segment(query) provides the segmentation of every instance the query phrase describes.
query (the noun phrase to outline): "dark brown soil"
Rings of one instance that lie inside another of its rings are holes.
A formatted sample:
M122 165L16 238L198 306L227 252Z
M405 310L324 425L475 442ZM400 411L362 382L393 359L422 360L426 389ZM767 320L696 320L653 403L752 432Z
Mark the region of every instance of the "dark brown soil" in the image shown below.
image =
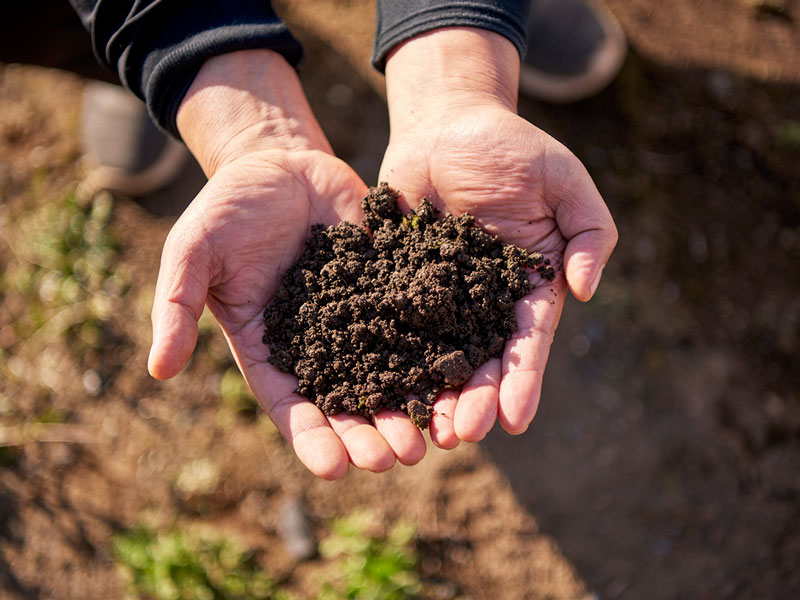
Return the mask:
M433 414L433 404L441 391L459 388L481 364L502 354L503 346L517 328L513 304L533 288L528 276L533 272L552 281L555 272L544 256L505 243L478 227L470 213L437 219L436 210L424 197L411 215L403 215L398 208L399 193L384 183L371 189L362 202L365 217L362 227L346 222L327 228L316 224L302 255L285 276L273 300L265 310L265 342L271 346L270 364L299 377L298 392L316 403L327 416L343 412L370 417L381 409L404 410L419 428L427 428Z

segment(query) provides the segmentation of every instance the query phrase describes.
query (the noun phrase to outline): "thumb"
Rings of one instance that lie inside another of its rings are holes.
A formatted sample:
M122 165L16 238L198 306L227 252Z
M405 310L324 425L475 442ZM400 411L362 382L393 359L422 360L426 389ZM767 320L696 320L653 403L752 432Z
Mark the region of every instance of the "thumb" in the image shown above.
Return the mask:
M196 235L192 235L179 221L168 236L163 249L151 316L153 335L153 340L148 360L148 370L153 377L161 380L173 377L186 365L196 345L198 333L198 321L203 311L209 287L210 254L206 242Z
M573 296L580 301L588 301L594 294L599 284L603 269L617 243L618 235L612 216L587 171L580 162L574 159L578 166L573 165L567 178L568 187L559 190L555 195L558 199L555 214L559 229L567 241L564 258L564 266L567 282Z
M435 206L438 198L436 191L431 184L427 161L419 159L421 150L417 146L410 150L406 143L390 142L381 165L377 182L386 182L394 189L401 192L400 205L402 209L410 209L416 207L421 198L427 197Z

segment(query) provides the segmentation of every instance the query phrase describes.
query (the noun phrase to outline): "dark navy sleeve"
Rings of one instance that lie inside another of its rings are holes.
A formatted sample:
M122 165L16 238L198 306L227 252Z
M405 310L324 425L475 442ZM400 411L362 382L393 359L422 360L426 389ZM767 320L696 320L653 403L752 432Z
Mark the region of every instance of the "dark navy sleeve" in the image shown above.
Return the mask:
M302 57L302 48L273 10L270 0L70 0L90 34L95 54L101 62L117 73L124 85L145 101L152 117L166 130L179 138L175 121L178 107L204 61L214 56L242 49L266 48L279 52L295 67Z
M508 38L518 49L520 56L524 56L527 39L526 26L530 0L464 0L460 1L432 0L377 0L377 18L375 42L372 63L381 73L385 67L386 56L395 46L419 34L436 28L456 26L469 26L489 30Z

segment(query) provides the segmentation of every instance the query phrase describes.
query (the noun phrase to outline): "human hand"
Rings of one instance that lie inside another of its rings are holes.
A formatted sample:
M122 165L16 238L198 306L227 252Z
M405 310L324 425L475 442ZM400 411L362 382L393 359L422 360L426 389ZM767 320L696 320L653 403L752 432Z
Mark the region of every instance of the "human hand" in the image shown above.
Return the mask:
M564 303L567 286L578 300L588 301L597 288L603 268L616 244L617 232L609 212L582 163L560 143L515 114L520 61L516 49L508 40L491 32L468 28L443 28L415 37L396 48L389 56L385 72L392 133L378 179L403 192L407 204L425 196L446 213L471 212L480 225L503 240L544 254L556 268L556 279L551 283L534 276L535 289L515 305L519 329L506 344L502 359L492 359L478 369L461 390L444 392L436 403L430 437L441 447L452 448L461 440L476 441L482 439L498 419L505 430L516 435L526 430L538 407L544 368Z
M268 349L263 343L263 310L275 291L282 276L300 254L313 223L335 224L343 220L359 223L362 217L360 204L367 187L349 167L334 156L305 99L294 70L276 53L258 50L233 53L211 59L202 67L180 108L177 121L182 136L210 179L171 230L164 245L152 313L153 342L147 368L154 377L162 380L176 375L188 362L197 340L197 322L206 303L220 324L237 363L254 394L304 464L316 475L330 480L343 476L350 463L375 472L390 468L397 460L410 465L423 458L425 441L410 420L391 412L376 416L374 426L359 416L338 415L327 419L313 403L293 393L298 380L267 363Z

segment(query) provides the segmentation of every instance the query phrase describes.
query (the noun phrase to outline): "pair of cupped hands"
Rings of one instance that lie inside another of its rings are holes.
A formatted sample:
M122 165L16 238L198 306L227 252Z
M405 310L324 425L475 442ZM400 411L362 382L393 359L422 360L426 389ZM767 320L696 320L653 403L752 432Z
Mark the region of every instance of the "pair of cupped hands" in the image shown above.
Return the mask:
M197 340L197 323L206 304L219 322L238 365L256 398L307 468L318 477L335 480L346 473L350 464L375 472L420 461L427 450L424 437L403 412L383 411L370 420L350 415L325 416L314 404L294 393L298 381L267 363L268 349L263 343L263 311L286 271L300 255L312 224L360 223L367 186L347 164L335 157L307 102L294 69L280 55L268 50L249 50L213 57L202 66L178 111L177 124L182 137L209 177L207 184L175 224L164 245L152 313L153 341L147 368L160 380L175 376L187 364ZM538 407L544 368L568 289L583 302L592 296L618 236L611 215L582 164L565 147L515 113L520 58L513 44L497 34L470 28L446 28L422 34L395 48L387 60L386 75L391 134L378 179L403 192L406 211L426 195L443 213L471 212L482 227L506 241L545 254L558 269L555 282L536 288L515 306L519 329L506 344L502 357L485 362L459 391L447 391L440 395L430 427L431 441L441 448L453 448L461 441L480 441L498 420L505 430L516 435L526 430Z

